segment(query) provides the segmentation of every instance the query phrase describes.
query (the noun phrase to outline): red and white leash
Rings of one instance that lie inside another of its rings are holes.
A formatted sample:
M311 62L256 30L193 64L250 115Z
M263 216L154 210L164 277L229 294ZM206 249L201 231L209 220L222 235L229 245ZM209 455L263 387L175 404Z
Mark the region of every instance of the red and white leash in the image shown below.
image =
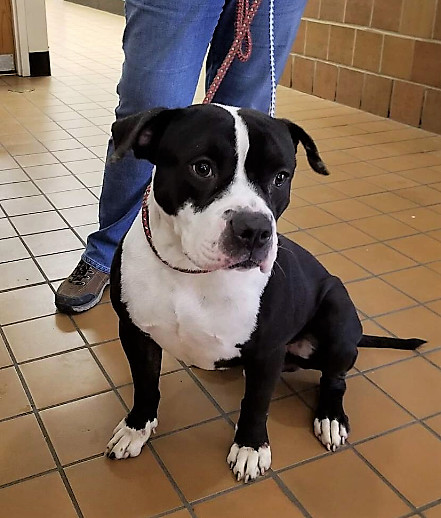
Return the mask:
M252 40L250 27L260 5L263 0L253 0L250 4L248 0L237 0L236 10L235 33L233 42L224 60L218 70L211 84L206 93L203 104L207 104L212 102L213 98L233 61L237 57L241 62L245 62L250 58L252 50ZM274 0L269 0L269 24L270 58L271 90L271 97L269 115L274 117L275 109L275 97L276 91L275 70L274 47Z

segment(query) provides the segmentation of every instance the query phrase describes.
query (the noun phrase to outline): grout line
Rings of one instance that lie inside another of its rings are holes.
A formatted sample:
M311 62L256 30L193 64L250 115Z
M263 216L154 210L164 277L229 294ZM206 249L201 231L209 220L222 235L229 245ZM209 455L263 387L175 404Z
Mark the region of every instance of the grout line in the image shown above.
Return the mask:
M47 430L37 408L28 385L16 361L15 356L6 336L0 327L0 335L3 340L14 365L15 370L30 404L32 411L48 448L61 478L64 484L66 490L77 513L80 518L84 518L84 517L72 488L65 473Z

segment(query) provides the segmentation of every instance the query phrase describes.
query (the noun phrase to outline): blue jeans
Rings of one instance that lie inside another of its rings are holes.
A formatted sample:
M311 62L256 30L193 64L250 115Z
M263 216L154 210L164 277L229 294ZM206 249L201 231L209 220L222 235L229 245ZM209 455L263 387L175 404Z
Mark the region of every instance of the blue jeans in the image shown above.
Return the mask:
M123 38L124 61L121 79L117 88L119 103L116 112L116 119L159 106L172 108L189 106L192 102L205 55L211 42L206 67L206 84L210 83L231 45L233 40L236 0L126 0L126 26ZM99 211L99 229L88 237L87 246L82 258L89 264L108 274L115 250L120 240L130 227L140 207L142 196L151 177L152 165L146 161L135 160L131 154L127 154L124 158L116 163L106 162ZM269 58L269 0L263 0L251 26L253 43L253 51L249 60L243 63L236 59L231 66L212 102L236 106L248 107L268 112L271 92ZM305 5L307 0L274 0L275 10L274 22L276 79L280 78L293 43ZM108 157L113 153L113 145L110 139L107 153Z

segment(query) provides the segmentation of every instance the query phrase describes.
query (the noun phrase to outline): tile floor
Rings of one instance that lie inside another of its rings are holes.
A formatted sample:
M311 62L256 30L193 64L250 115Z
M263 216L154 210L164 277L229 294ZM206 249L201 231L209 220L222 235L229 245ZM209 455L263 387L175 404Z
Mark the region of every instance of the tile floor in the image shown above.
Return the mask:
M368 333L426 337L428 343L418 352L362 350L349 379L346 406L353 428L349 444L336 454L328 454L311 434L311 423L318 373L302 372L283 376L274 395L269 422L274 457L273 470L262 481L246 486L235 482L225 463L243 387L241 372L211 373L191 369L166 356L161 383L163 395L158 433L138 458L120 462L107 461L101 454L112 430L131 404L132 390L128 368L117 338L117 324L106 294L102 303L90 312L70 318L56 313L53 303L54 290L76 263L88 233L97 226L97 208L107 136L116 99L115 87L120 71L122 18L57 0L47 0L53 77L29 79L0 77L0 368L0 509L3 517L121 517L128 518L157 516L214 518L247 516L337 518L441 517L441 137L280 87L278 113L303 125L314 136L333 174L327 179L310 172L301 156L290 205L278 228L317 255L330 271L342 277L355 301Z

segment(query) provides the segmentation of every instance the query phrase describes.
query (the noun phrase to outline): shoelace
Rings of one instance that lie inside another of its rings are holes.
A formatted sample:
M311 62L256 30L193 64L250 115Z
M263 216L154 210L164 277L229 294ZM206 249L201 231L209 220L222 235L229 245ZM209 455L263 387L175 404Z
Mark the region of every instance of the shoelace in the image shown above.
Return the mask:
M74 270L69 278L69 282L75 285L85 285L87 281L89 281L94 272L92 267L85 262L81 262Z

